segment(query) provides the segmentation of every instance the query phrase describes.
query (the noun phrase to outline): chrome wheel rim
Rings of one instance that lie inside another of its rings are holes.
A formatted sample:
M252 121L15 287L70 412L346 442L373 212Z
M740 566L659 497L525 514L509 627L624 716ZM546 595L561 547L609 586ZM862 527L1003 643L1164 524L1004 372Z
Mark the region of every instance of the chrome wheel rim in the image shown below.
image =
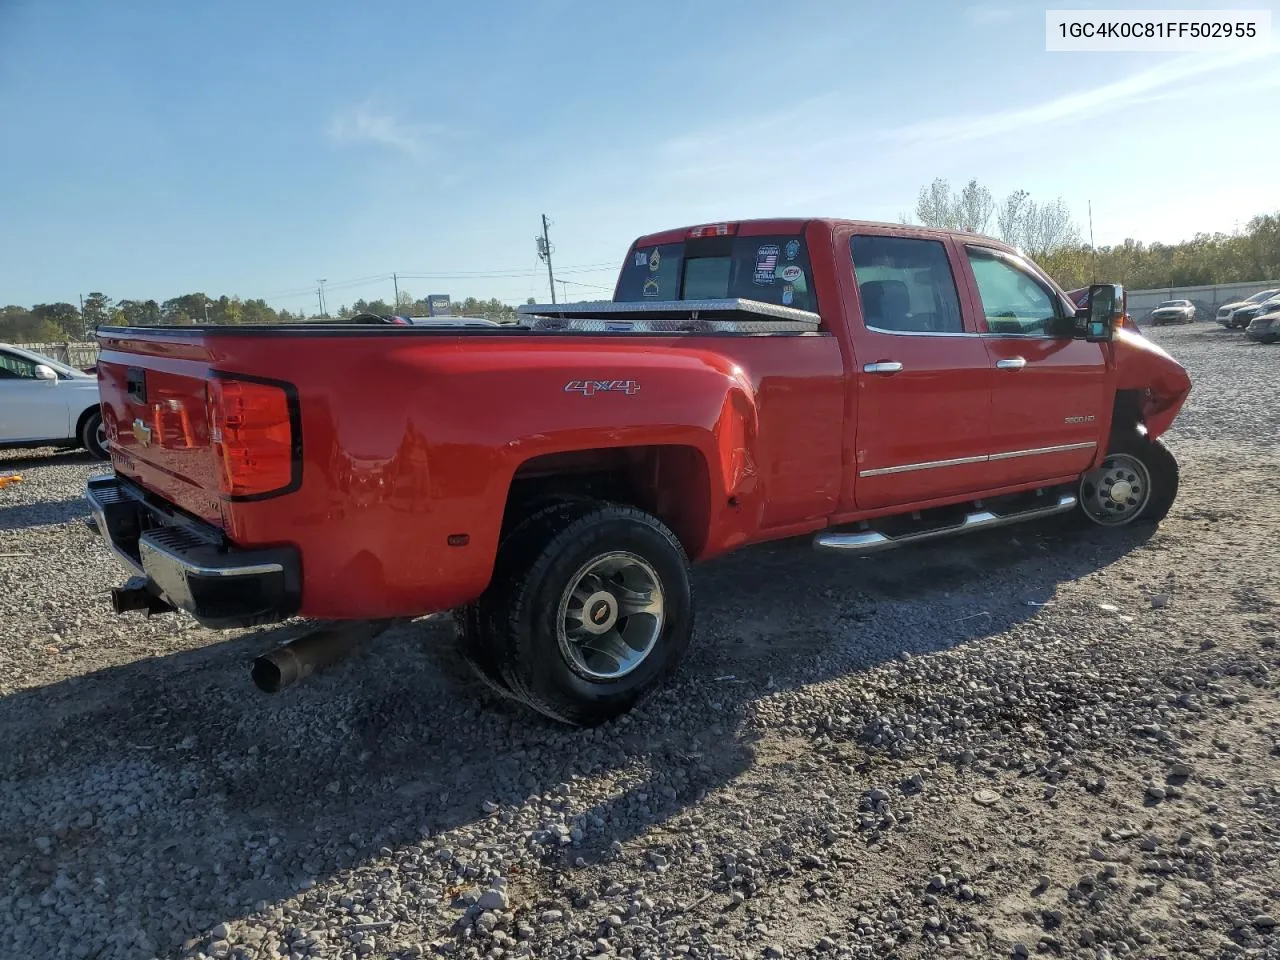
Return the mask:
M627 676L641 666L657 644L664 624L664 595L660 579L651 565L637 555L626 552L614 552L591 559L574 574L562 596L557 614L557 638L562 656L575 672L593 681L611 681Z
M1114 454L1107 457L1100 467L1086 473L1081 482L1080 501L1085 512L1093 521L1101 525L1122 525L1131 521L1144 510L1151 496L1150 474L1145 465L1137 458L1127 454Z
M95 440L100 447L105 450L108 448L108 435L104 424L100 421L95 430Z

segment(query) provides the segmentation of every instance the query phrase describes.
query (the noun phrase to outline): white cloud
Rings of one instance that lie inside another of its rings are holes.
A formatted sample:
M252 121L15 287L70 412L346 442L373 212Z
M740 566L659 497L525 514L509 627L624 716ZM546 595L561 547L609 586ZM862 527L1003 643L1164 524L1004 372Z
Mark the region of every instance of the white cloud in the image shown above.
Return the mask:
M1204 75L1237 67L1266 55L1270 51L1260 50L1225 56L1194 55L1177 58L1111 83L1044 101L1032 106L982 114L950 116L905 125L883 132L882 138L889 141L925 145L936 145L988 139L1046 125L1060 127L1164 96L1163 90ZM1248 87L1250 79L1246 73L1238 81Z
M372 143L392 148L417 159L422 159L431 152L431 139L447 132L444 127L411 123L399 118L389 111L379 108L369 100L356 106L339 112L332 117L327 128L328 137L340 143Z

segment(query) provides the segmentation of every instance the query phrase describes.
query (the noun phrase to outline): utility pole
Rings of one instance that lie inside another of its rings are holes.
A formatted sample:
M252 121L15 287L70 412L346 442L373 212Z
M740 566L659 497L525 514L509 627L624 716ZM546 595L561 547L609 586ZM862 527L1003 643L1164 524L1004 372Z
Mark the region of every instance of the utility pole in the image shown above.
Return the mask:
M1096 248L1094 243L1093 224L1092 218L1091 199L1088 202L1088 209L1091 255L1091 282L1097 282L1096 265Z
M393 313L398 312L399 305L398 282L397 274L393 272L393 282L394 294Z
M327 282L326 279L318 279L318 299L320 314L321 318L327 316L324 299L324 284Z
M82 332L82 339L87 341L87 321L84 315L84 298L82 294L79 297Z
M553 273L551 255L554 249L549 241L548 232L548 219L544 213L541 218L542 222L542 234L535 238L539 258L545 260L547 265L550 290L552 303L556 304L555 282Z

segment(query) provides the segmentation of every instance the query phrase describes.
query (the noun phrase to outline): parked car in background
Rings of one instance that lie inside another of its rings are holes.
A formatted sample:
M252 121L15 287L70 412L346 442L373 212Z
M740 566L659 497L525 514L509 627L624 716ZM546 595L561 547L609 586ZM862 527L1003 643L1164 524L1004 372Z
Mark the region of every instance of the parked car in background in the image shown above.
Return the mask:
M1256 317L1268 314L1280 309L1280 293L1267 300L1237 309L1231 314L1228 328L1247 328Z
M0 447L29 447L59 445L83 447L99 459L108 459L107 441L99 409L99 398L97 378L51 358L16 346L0 343Z
M1148 319L1152 325L1158 325L1170 323L1187 323L1194 322L1196 315L1196 308L1190 300L1179 299L1161 302L1150 312Z
M1259 314L1253 318L1246 329L1245 334L1248 340L1263 343L1272 343L1280 341L1280 306Z
M1252 307L1280 294L1280 288L1262 291L1242 300L1228 303L1221 306L1217 312L1217 322L1228 328L1232 328L1236 326L1247 326L1247 322L1243 324L1237 323L1234 318L1235 311Z

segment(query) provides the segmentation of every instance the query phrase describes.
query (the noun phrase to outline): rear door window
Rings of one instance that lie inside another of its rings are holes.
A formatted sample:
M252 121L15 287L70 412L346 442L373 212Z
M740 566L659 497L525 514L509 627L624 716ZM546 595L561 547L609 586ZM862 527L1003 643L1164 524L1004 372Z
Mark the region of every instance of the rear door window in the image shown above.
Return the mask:
M850 240L850 249L860 294L864 324L869 329L893 333L963 333L964 329L957 289L945 246L938 240L876 235L854 235Z
M817 304L813 289L811 267L804 241L800 236L701 237L681 243L635 248L624 265L615 297L621 301L654 300L747 299L816 312Z

